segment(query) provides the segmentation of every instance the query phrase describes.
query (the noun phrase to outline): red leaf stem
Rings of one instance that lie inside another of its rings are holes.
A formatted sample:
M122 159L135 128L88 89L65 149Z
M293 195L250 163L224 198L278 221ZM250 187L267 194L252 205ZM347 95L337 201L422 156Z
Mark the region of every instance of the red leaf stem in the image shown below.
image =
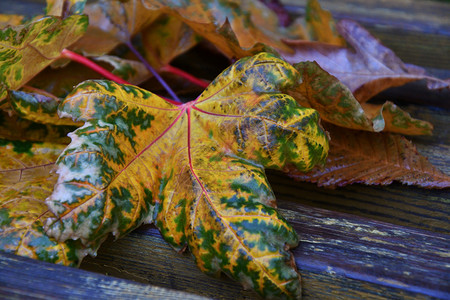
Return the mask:
M182 70L177 68L170 65L167 65L163 67L162 66L161 70L164 71L177 75L183 78L200 87L204 88L208 87L208 86L210 82L206 81L207 80L200 79Z
M61 56L77 62L80 63L97 72L106 78L110 80L114 81L119 84L132 84L115 75L100 66L94 62L83 56L69 50L65 49L62 50ZM180 105L180 102L165 97L159 96L168 102L175 105Z
M113 74L107 70L103 68L94 62L83 56L69 50L65 49L62 50L61 56L77 62L80 63L93 70L100 74L106 78L120 84L131 84L119 77Z

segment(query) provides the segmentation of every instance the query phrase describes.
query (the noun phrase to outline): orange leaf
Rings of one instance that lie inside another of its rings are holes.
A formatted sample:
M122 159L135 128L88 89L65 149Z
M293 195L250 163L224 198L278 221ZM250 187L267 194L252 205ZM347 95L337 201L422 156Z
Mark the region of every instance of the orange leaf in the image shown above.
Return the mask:
M305 19L306 17L306 26L310 35L310 40L326 43L339 46L345 46L345 40L341 37L337 31L335 22L330 12L322 9L318 1L316 0L311 0L307 3Z
M143 30L141 34L145 53L147 59L152 66L158 68L162 67L168 64L177 56L185 52L197 44L201 39L201 37L194 33L195 32L179 19L173 16L166 15L162 15L154 22Z
M3 28L7 26L16 26L21 24L24 18L24 16L20 15L15 15L9 14L11 15L4 14L0 14L0 28Z
M277 15L271 10L263 4L258 1L243 0L238 2L229 0L213 1L184 1L184 2L169 0L143 0L144 5L148 8L157 11L161 11L177 17L187 24L195 31L217 46L224 54L230 57L239 57L253 53L260 52L265 46L272 47L288 52L292 52L291 48L285 45L282 41L283 38L293 38L292 32L280 26Z

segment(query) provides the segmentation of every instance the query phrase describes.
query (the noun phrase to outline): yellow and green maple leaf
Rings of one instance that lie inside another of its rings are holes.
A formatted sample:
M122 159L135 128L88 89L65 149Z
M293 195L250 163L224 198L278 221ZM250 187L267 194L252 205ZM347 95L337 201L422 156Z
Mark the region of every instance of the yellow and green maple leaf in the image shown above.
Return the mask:
M59 179L47 204L57 217L48 221L49 233L61 241L77 237L86 245L95 244L110 232L118 236L128 233L141 224L154 222L166 240L178 251L189 247L201 271L212 274L223 272L266 297L299 297L301 291L300 280L288 248L296 246L298 238L294 230L276 210L275 198L264 172L265 168L284 170L294 167L305 172L325 160L328 149L327 136L318 124L319 114L313 109L300 107L295 100L283 92L296 84L300 74L290 65L270 54L262 53L252 57L242 59L223 72L196 100L178 106L140 88L103 81L89 81L81 84L61 103L61 114L87 123L70 135L73 141L58 159Z

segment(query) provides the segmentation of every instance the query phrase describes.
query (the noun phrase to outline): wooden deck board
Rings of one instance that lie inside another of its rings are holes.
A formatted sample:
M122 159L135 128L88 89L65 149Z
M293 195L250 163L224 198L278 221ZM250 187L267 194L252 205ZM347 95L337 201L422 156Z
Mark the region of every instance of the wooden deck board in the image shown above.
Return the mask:
M373 296L422 296L446 298L450 296L448 289L448 276L450 269L448 251L450 244L448 236L427 231L380 222L352 215L291 203L288 209L280 209L281 213L289 220L300 236L300 245L293 250L298 268L302 274L307 274L308 280L323 280L323 276L329 276L335 280L339 280L332 288L327 285L310 286L304 284L305 293L315 299L326 289L331 288L342 293L346 284L359 285L360 292ZM220 279L207 277L197 269L190 255L176 253L163 240L156 228L152 226L143 226L128 236L115 242L110 240L100 249L98 257L85 259L82 268L124 278L221 299L253 298L257 296L249 291L243 291L239 285L225 278Z
M0 298L5 299L173 299L200 300L205 298L195 295L176 291L154 286L141 284L126 280L115 278L86 271L34 260L5 253L0 254Z

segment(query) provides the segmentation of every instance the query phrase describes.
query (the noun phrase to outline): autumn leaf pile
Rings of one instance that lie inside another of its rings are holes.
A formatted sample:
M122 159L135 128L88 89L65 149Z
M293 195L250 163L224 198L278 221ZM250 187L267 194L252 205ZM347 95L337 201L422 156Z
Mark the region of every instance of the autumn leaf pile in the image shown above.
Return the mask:
M86 254L94 254L108 235L122 236L144 223L155 223L167 242L177 250L189 249L201 271L215 275L224 273L267 298L301 298L301 282L290 249L298 244L297 234L276 209L276 201L265 174L265 169L280 170L299 180L315 182L324 186L340 186L351 183L388 184L395 180L424 187L444 188L450 186L449 177L435 168L400 134L411 135L431 134L432 124L414 118L393 103L371 104L368 100L383 90L415 80L426 79L430 89L447 88L449 82L428 76L421 68L405 64L357 23L345 20L335 24L329 13L322 10L316 1L309 1L306 17L295 20L289 27L281 26L275 13L259 1L186 1L154 0L103 1L87 4L81 0L49 0L45 14L23 24L22 16L1 16L0 53L0 250L55 263L77 266ZM165 77L180 97L199 90L174 72L171 63L197 48L229 61L229 67L219 74L195 100L180 103L157 95L161 90L146 65ZM63 49L70 49L100 64L131 84L120 84L104 79L92 70L68 60Z

